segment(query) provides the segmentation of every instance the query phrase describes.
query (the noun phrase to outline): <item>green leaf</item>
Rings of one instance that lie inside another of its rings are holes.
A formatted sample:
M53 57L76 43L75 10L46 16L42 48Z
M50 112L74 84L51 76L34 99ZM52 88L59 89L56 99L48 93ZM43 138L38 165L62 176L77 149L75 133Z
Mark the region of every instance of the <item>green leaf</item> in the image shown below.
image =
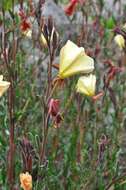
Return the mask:
M115 21L113 17L111 17L106 21L105 26L107 29L113 29L115 25Z

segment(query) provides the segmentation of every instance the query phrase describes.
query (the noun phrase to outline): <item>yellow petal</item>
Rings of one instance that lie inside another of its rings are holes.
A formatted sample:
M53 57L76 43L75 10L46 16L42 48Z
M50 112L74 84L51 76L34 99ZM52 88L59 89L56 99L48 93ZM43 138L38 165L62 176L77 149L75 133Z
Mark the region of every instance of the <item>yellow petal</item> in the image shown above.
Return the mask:
M4 80L3 79L3 75L0 75L0 81Z
M125 48L125 40L123 36L119 34L117 35L116 35L114 39L116 43L120 48L121 49Z
M93 71L94 69L94 60L90 57L86 55L83 47L79 47L75 44L69 40L68 41L65 46L61 49L60 54L60 58L59 73L59 77L62 78L70 77L71 76L80 73L89 73Z
M40 38L41 42L44 47L47 47L47 42L43 34L41 34Z
M28 31L22 33L27 37L30 38L32 37L32 30L28 30Z
M96 79L96 76L91 74L88 76L84 76L79 78L77 85L77 92L82 93L88 96L94 96L95 94Z
M5 93L3 92L7 92L6 91L9 87L10 86L10 82L4 81L3 80L3 75L0 75L0 97Z

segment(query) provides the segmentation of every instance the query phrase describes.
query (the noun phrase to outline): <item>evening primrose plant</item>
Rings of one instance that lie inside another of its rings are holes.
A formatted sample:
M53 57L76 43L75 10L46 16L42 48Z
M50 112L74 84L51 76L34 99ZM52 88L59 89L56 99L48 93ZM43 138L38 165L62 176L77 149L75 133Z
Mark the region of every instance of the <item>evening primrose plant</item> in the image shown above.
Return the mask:
M115 101L114 96L113 85L117 75L122 69L114 65L116 56L113 58L112 65L107 58L111 59L111 53L109 43L106 42L110 36L104 37L104 31L110 27L101 24L99 19L103 16L98 14L102 14L102 8L98 0L95 5L97 13L95 14L95 8L88 1L72 0L70 5L75 5L77 10L82 11L83 21L82 30L78 27L77 37L72 35L68 36L64 29L65 39L62 35L60 29L57 31L58 24L54 22L52 17L45 18L40 14L47 1L41 0L37 3L31 0L27 1L28 10L25 5L25 0L18 1L20 18L16 22L15 12L18 18L15 8L15 1L7 13L1 9L2 18L0 35L1 43L1 47L0 51L1 55L1 73L6 73L9 82L3 80L3 76L0 76L0 96L2 96L10 86L7 100L3 98L2 106L1 123L0 146L5 155L1 157L0 181L0 189L6 183L4 189L9 189L36 190L47 189L51 190L64 189L105 189L98 184L107 184L107 179L116 175L110 171L110 162L112 162L112 168L115 168L113 164L114 160L111 154L111 150L106 151L109 141L113 147L115 140L111 139L109 128L113 125L114 131L111 127L112 136L117 124L118 114L114 119L114 113L108 97L110 92L111 98ZM125 50L125 37L120 33L116 33L115 41L121 49ZM68 6L66 12L68 16L71 15L70 22L70 28L72 28L76 14L75 10ZM3 113L4 101L7 101L7 112ZM124 82L118 80L118 88L123 88ZM11 18L9 28L4 22L8 22L8 13ZM123 111L120 109L119 117L122 117ZM119 97L123 98L123 92L118 89L121 94ZM78 4L82 4L84 1L84 6L76 6ZM30 16L34 17L33 22L31 22ZM95 73L95 61L97 64ZM10 145L5 145L4 141ZM97 172L101 173L97 177ZM93 15L87 15L93 12ZM28 49L30 44L30 51ZM98 82L96 84L96 77ZM100 134L105 133L105 135Z

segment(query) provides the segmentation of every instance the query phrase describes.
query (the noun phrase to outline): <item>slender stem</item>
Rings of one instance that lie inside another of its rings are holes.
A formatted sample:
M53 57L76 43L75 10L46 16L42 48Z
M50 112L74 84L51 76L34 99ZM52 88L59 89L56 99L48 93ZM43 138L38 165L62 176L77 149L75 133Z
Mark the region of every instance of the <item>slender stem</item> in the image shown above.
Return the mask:
M11 69L13 65L9 66L9 56L7 51L6 53L6 41L5 20L5 13L3 8L3 21L4 19L3 26L4 30L3 31L3 39L2 48L4 56L4 60L5 66L8 72L9 78L10 83L11 83L8 96L8 107L9 117L10 131L9 144L8 161L7 176L8 182L10 189L11 190L13 190L14 184L14 158L15 152L14 135L15 124L14 117L14 104L15 100L14 85L14 78L12 73L12 69ZM14 30L13 33L13 51L15 50L15 43ZM14 0L12 0L12 10L14 14ZM13 54L14 56L12 58L14 63L15 61L15 52L13 52Z
M47 141L48 129L50 116L48 112L46 119L45 125L45 129L43 139L42 146L40 154L40 162L43 163L45 155L45 150Z
M48 64L48 78L47 83L48 81L46 95L46 99L48 99L49 94L50 94L52 82L52 64L53 58L50 48L49 50L50 60Z
M46 95L44 103L44 120L43 125L44 123L43 128L43 139L41 148L40 153L40 163L43 163L45 155L45 150L47 142L48 130L49 126L49 122L50 116L48 112L48 102L49 100L52 96L55 90L55 85L53 90L52 88L52 65L54 57L54 52L51 52L51 50L49 47L50 62L49 60L48 67L48 75L47 84Z
M9 113L10 129L10 139L9 141L10 143L8 159L8 182L10 186L10 189L13 190L14 178L14 154L15 150L14 139L14 131L15 127L14 116L14 94L13 81L11 81L11 86L10 88L8 101L9 107Z
M49 102L49 101L53 95L57 87L58 83L58 81L56 81L56 83L54 85L52 90L51 91L49 96L47 100L47 105Z

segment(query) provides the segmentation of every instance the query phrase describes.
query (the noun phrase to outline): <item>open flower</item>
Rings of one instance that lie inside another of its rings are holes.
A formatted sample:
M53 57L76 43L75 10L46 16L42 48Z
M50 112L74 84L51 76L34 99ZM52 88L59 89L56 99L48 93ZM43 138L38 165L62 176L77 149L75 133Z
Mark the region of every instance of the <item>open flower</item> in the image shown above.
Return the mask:
M23 190L32 190L32 176L27 172L25 173L21 173L20 176L21 188L22 186Z
M125 41L124 37L120 34L117 34L114 39L116 43L120 48L121 49L125 48Z
M84 76L79 78L77 85L77 92L82 93L88 96L94 96L95 94L96 79L96 76L92 74L88 75L90 76Z
M4 81L3 80L3 75L0 75L0 97L5 93L3 92L7 92L6 91L9 87L10 86L10 82Z
M60 58L59 73L59 77L62 79L66 78L79 73L89 73L93 71L94 69L94 61L91 57L87 56L85 52L83 47L79 47L75 44L72 41L68 40L64 47L61 49L60 54Z

